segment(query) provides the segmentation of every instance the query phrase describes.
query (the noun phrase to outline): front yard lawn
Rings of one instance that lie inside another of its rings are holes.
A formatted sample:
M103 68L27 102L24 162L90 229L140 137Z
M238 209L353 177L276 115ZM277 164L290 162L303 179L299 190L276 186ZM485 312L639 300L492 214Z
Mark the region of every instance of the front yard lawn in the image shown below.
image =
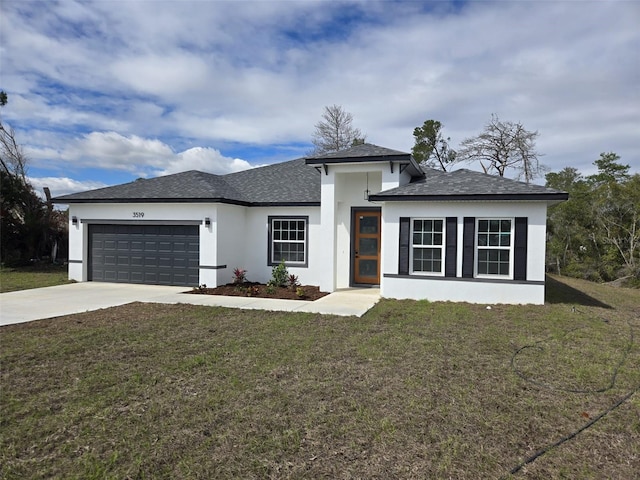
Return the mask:
M0 328L0 477L6 479L39 478L203 478L367 478L530 478L636 478L640 468L640 369L640 290L618 289L570 279L550 279L548 304L544 306L494 306L383 300L361 319L310 314L251 311L182 305L134 304L88 313ZM509 474L536 452L579 430L633 391L631 396L584 431Z
M71 283L68 279L68 265L44 264L35 264L30 266L20 267L4 267L0 268L0 293L59 285L67 283Z

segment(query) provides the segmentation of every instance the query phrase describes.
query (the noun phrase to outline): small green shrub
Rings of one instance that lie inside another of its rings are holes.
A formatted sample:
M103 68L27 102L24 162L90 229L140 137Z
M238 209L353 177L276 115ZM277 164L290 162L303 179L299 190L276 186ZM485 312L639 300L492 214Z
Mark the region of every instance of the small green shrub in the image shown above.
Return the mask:
M288 272L285 264L284 259L277 265L273 267L272 272L272 278L270 282L277 287L285 287L287 283L288 277Z

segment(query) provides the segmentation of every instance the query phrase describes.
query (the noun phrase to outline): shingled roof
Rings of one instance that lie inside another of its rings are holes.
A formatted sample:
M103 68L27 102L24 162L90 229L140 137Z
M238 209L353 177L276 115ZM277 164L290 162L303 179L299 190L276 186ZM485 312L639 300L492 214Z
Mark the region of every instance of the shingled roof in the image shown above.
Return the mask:
M420 167L410 153L394 150L367 143L363 143L344 150L324 154L306 158L306 164L317 166L321 165L326 169L328 165L344 163L375 162L387 162L402 165L401 169L408 168L407 172L412 176L421 177L423 173Z
M363 143L351 147L348 149L312 156L307 158L308 161L319 160L325 160L338 159L342 160L353 159L361 159L365 157L369 161L373 158L382 158L387 159L390 157L401 157L408 160L411 155L408 153L387 148L368 143Z
M253 206L286 205L319 206L321 175L313 166L364 161L379 162L385 161L406 166L413 177L413 181L403 186L370 195L371 201L403 201L502 200L565 200L569 197L565 192L463 169L449 172L420 167L409 154L370 144L361 144L346 150L313 157L298 159L251 169L225 175L218 175L197 171L191 171L148 179L141 179L125 184L56 197L53 201L60 204L83 203L172 203L217 202Z
M315 169L308 167L303 158L290 161L265 166L225 175L218 175L197 171L192 171L148 179L141 179L125 184L61 196L52 199L56 203L114 203L219 202L246 205L320 205L320 175Z
M425 176L410 183L396 188L380 192L369 197L373 201L435 201L472 200L565 200L569 198L567 193L541 186L464 169L446 172L423 167Z

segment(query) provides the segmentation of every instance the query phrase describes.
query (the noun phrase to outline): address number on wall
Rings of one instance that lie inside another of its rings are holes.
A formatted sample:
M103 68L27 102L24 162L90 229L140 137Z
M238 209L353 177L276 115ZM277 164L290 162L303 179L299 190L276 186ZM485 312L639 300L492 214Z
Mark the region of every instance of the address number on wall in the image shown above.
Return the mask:
M143 218L144 216L144 212L138 212L134 211L133 214L133 218Z

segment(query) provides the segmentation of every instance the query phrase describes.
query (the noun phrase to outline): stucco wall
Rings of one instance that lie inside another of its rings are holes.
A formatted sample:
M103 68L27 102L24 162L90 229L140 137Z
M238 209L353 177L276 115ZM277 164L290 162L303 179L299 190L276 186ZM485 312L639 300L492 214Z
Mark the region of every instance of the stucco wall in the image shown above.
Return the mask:
M236 267L248 269L247 278L252 281L267 282L271 277L273 267L267 264L268 247L268 216L308 216L308 267L287 266L289 273L298 276L301 283L312 285L319 285L319 272L326 267L326 261L320 239L320 207L252 207L246 209L246 215L244 241L244 250L240 256L236 258L236 264L230 265L231 271Z
M369 172L367 181L367 173L357 172L350 173L337 173L336 178L336 273L336 288L346 288L350 286L352 233L351 228L352 207L371 207L376 205L364 199L364 192L368 186L371 193L380 191L382 177L381 172Z
M94 220L119 222L136 220L142 223L170 221L200 221L200 283L211 287L232 282L234 267L248 269L248 278L253 281L267 282L270 278L272 269L267 263L268 235L268 215L297 215L309 217L308 267L288 267L290 273L298 275L302 283L319 285L318 274L327 264L319 237L320 223L320 207L247 207L224 204L200 204L75 204L70 206L70 218L78 217L78 225L69 224L69 278L78 281L86 281L88 277L88 231L87 224ZM133 218L133 212L143 212L145 216ZM206 217L212 221L210 227L203 224Z
M460 301L493 304L498 303L527 303L540 304L544 303L544 285L540 284L468 279L436 280L421 278L387 278L383 274L398 274L399 248L399 217L431 217L436 218L457 217L457 277L462 277L462 259L463 217L505 217L509 218L528 217L527 246L527 282L544 282L544 269L546 230L546 204L542 202L488 202L484 203L468 202L388 202L382 209L383 226L382 235L383 257L381 285L381 293L384 297Z
M368 186L371 194L377 193L384 189L390 189L408 182L410 178L406 171L401 174L399 165L395 164L393 174L389 164L384 162L369 164L358 163L350 164L331 164L328 168L328 173L322 171L321 190L322 201L321 212L322 228L320 236L326 261L331 263L321 271L320 288L325 291L350 287L351 258L350 254L351 244L351 207L374 207L382 205L365 200L364 193Z

